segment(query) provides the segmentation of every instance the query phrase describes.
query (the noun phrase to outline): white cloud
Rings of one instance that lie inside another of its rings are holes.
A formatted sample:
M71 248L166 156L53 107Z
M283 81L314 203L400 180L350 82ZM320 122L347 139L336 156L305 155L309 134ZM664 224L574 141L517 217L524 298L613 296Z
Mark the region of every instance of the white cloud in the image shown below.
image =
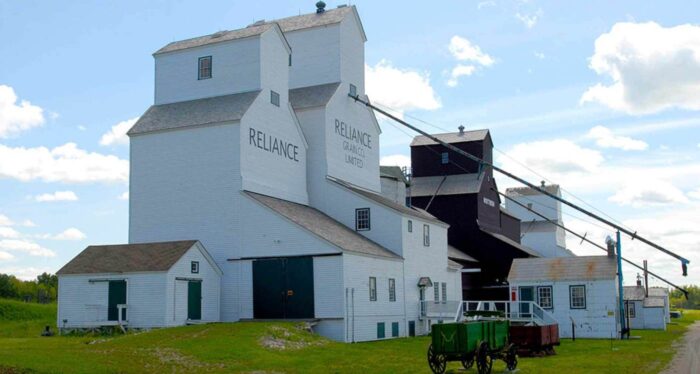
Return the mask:
M56 240L60 240L77 241L85 239L86 235L82 232L76 228L69 228L56 235L51 237L51 239Z
M10 147L0 144L0 178L11 178L23 181L41 180L47 182L81 183L98 182L127 182L129 166L127 160L122 160L115 156L91 152L78 148L75 143L67 143L61 146L50 149L43 147L30 148L18 147Z
M120 200L128 200L129 198L129 192L127 191L119 195L118 198Z
M430 73L394 67L389 61L382 60L373 67L366 65L366 88L367 94L372 101L384 105L401 113L412 110L434 110L441 107L440 100L430 83Z
M595 126L588 132L587 137L594 140L599 147L606 148L615 148L625 150L645 150L649 147L646 142L628 137L615 135L611 130L603 126Z
M380 161L380 165L385 166L393 166L406 167L410 168L411 164L411 158L405 155L401 154L392 155L381 157Z
M14 222L6 216L2 214L0 214L0 226L10 226L14 225Z
M514 17L519 20L525 26L529 29L533 28L541 17L543 13L541 9L540 9L532 13L523 13L517 12Z
M85 131L88 129L85 126L81 125L77 126L77 128L81 131Z
M37 276L45 272L48 273L52 273L56 271L45 267L41 268L31 267L7 267L5 268L0 268L0 273L10 274L13 275L19 279L26 280L36 280Z
M13 88L6 85L0 85L0 138L5 138L11 135L36 127L41 126L45 121L42 108L31 104L29 101L23 100L18 103L18 98Z
M597 102L616 110L632 114L645 114L658 112L673 107L700 111L700 26L686 25L665 28L654 22L640 23L623 22L614 24L610 31L598 37L595 42L595 51L588 66L598 74L608 76L613 82L608 85L599 83L589 88L581 97L581 103Z
M495 1L491 0L486 0L488 1L482 1L477 4L477 9L479 10L490 7L494 7L496 5Z
M47 257L55 257L56 253L48 249L42 247L38 244L30 241L14 239L4 239L0 241L0 250L11 252L21 252L26 253L32 256Z
M473 74L476 69L476 67L472 65L466 65L458 64L451 70L450 77L447 82L447 86L454 87L458 85L459 78L463 76L469 76Z
M17 231L9 227L0 227L0 238L5 238L12 239L19 238L21 234Z
M35 201L40 202L44 202L67 201L78 201L78 196L74 192L70 191L57 191L53 193L47 193L35 196Z
M454 57L456 59L460 61L470 61L486 67L491 66L495 61L492 57L482 51L480 47L465 38L456 35L451 38L448 48L450 52Z
M630 183L609 198L609 201L625 206L630 205L636 207L653 206L680 203L686 203L688 200L681 190L677 189L673 184L660 180L650 179L648 180Z
M130 128L134 125L139 118L135 118L120 122L112 127L107 133L103 134L100 140L100 145L106 146L113 145L127 145L129 141L128 137L126 134Z
M541 60L545 59L545 57L546 57L544 53L535 51L534 53L533 53L535 57Z
M0 251L0 261L5 260L10 260L14 258L14 256L8 252Z
M700 188L696 188L698 189L689 192L688 195L690 197L697 200L700 200Z
M32 221L28 219L25 219L21 224L22 226L27 227L36 227L36 224Z
M524 164L533 169L545 174L554 174L587 173L596 171L604 160L603 156L597 151L592 149L584 148L571 141L563 139L556 139L545 141L537 141L529 143L523 143L515 145L508 153L510 159L503 159L505 169L510 171L509 167L512 169L521 169L520 164ZM512 159L518 160L519 164L515 163Z

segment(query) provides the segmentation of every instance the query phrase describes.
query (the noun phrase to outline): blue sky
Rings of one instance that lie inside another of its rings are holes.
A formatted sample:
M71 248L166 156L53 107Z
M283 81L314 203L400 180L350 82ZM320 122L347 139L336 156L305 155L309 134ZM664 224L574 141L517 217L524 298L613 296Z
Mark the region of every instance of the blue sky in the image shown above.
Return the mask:
M679 263L635 241L624 247L628 257L635 260L650 259L653 270L681 283L698 282L700 227L700 131L700 46L699 5L694 2L597 1L575 2L494 0L432 2L356 1L366 32L367 92L375 102L386 105L430 132L454 131L460 123L469 129L490 128L495 142L497 163L536 182L544 177L563 185L567 199L580 198L692 260L690 277L680 278ZM153 103L153 62L151 53L171 41L242 27L260 19L271 19L315 11L314 1L228 1L23 2L0 1L0 256L0 271L30 277L41 271L54 271L89 244L126 242L127 238L128 143L124 143L123 130ZM405 164L410 137L383 119L382 154L385 163ZM600 241L610 231L579 218L579 214L567 211L566 224ZM597 252L570 239L570 248L581 255ZM515 184L500 177L501 189Z

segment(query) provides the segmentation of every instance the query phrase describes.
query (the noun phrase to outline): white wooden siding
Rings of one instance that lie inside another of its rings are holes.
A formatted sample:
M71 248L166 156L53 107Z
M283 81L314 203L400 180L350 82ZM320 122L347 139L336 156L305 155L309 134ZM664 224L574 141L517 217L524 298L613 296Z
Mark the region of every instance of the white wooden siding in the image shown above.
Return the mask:
M339 256L313 257L313 264L314 288L314 298L315 318L343 318L345 309L344 300L343 265L343 256ZM340 330L342 333L342 324Z

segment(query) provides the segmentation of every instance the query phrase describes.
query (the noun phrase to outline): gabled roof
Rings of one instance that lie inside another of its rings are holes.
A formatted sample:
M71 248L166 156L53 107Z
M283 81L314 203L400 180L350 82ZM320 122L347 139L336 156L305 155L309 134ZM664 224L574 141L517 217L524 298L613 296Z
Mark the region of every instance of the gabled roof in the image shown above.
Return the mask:
M196 244L197 240L130 244L89 246L59 270L56 275L79 274L116 273L151 272L161 272L168 271L186 252Z
M371 200L379 204L403 214L411 216L438 224L448 226L448 224L441 221L426 211L418 208L405 206L376 193L370 192L359 188L347 182L334 178L328 178L333 182L337 183L341 186L346 188L353 192Z
M655 297L650 297L643 300L643 307L648 308L652 308L665 307L665 302L663 298Z
M448 268L458 270L463 268L463 265L459 263L448 258Z
M441 176L417 177L412 178L410 194L415 197L432 196L437 193L438 196L469 194L477 193L481 190L481 186L484 178L485 173L473 173L469 174L464 174Z
M400 259L400 256L349 228L318 210L314 208L304 205L277 198L246 191L245 194L296 224L311 232L311 233L332 244L344 252L356 253L381 257Z
M321 106L325 106L336 92L340 84L338 81L334 83L331 83L320 85L297 88L289 90L289 100L293 109L297 110L302 109Z
M283 32L290 32L305 29L330 25L340 23L346 16L351 14L356 18L363 40L367 40L364 30L355 6L346 6L333 9L328 9L321 13L311 13L279 19L271 22L275 22L279 24Z
M542 256L530 248L519 243L511 239L504 235L497 233L490 232L481 228L480 227L480 231L507 244L533 257L539 257Z
M202 46L212 44L224 42L246 38L260 35L276 25L272 23L265 23L258 25L251 25L245 28L234 30L227 30L219 31L215 33L203 36L172 42L163 47L154 53L154 55Z
M631 300L640 301L646 298L646 294L644 286L623 286L623 296L624 300Z
M541 186L536 189L529 187L522 187L506 188L506 195L510 197L524 196L543 195L542 190L555 195L560 195L560 186L556 184L550 184L543 187Z
M617 266L615 258L606 256L581 256L579 257L535 258L518 258L514 259L508 276L508 282L531 281L576 281L613 280L616 278Z
M404 182L405 185L409 183L404 174L400 166L380 166L380 177L394 179L398 181Z
M248 92L207 98L152 106L145 112L128 132L128 136L156 131L191 127L240 120L257 97L261 91L260 90Z
M661 287L649 287L649 288L648 292L650 297L667 297L669 296L669 292L667 288Z
M458 249L450 245L448 245L448 258L462 261L475 262L479 262L479 261L470 256Z
M458 132L451 133L431 134L434 137L443 142L452 144L475 141L484 141L489 135L489 129L482 129L480 130L466 131L461 134ZM414 138L410 146L418 146L433 145L440 144L423 135L419 135Z

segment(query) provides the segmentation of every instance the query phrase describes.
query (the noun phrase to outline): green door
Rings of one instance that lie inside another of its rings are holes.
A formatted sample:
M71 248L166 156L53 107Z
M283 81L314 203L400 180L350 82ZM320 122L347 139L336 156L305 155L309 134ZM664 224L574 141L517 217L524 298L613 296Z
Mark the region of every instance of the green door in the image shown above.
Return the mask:
M519 297L521 302L526 302L535 301L534 287L529 286L527 287L519 287ZM529 318L532 312L529 304L525 303L520 303L520 311L521 317Z
M201 320L201 291L202 281L188 281L188 314L187 316L188 320Z
M313 257L296 257L292 258L262 259L253 261L253 293L254 319L298 319L314 317L313 269Z
M126 304L127 299L126 296L127 289L125 280L120 280L116 281L108 281L108 321L118 321L118 311L117 304ZM122 316L122 321L126 321L126 309L124 309Z

